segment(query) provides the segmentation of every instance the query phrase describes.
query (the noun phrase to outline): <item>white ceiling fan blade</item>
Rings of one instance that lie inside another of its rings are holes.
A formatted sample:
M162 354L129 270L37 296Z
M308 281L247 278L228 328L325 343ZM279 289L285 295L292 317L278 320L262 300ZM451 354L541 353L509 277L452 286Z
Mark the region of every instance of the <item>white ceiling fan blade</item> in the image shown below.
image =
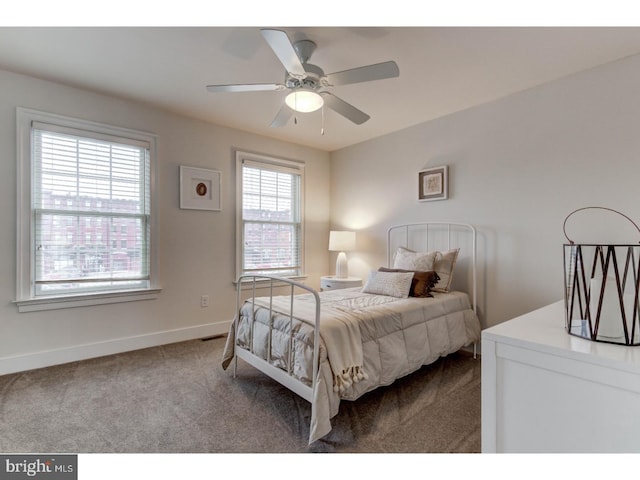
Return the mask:
M272 127L276 128L285 126L292 115L293 111L284 103L280 110L270 125Z
M323 98L326 106L358 125L363 124L371 117L343 100L328 92L320 92L320 94Z
M272 91L284 89L284 85L276 84L232 84L230 85L209 85L205 88L211 93L230 92L241 92L264 91Z
M351 84L383 79L399 77L399 69L397 65L394 61L386 62L360 67L329 74L325 76L329 84L334 86Z
M271 29L261 29L262 35L285 68L288 73L302 76L306 73L304 68L289 38L285 32L281 30Z

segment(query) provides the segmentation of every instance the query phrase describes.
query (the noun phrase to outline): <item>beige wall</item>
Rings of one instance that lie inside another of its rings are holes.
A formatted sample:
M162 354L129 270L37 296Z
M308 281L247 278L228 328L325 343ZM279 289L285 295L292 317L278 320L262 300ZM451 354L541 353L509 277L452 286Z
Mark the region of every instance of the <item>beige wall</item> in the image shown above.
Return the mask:
M516 94L505 98L335 152L332 156L331 181L331 227L358 229L358 252L350 252L350 274L365 277L369 270L385 264L385 230L393 224L431 220L448 220L475 224L479 232L480 278L480 311L484 326L493 325L563 298L563 220L573 209L595 205L617 209L640 221L639 185L640 169L640 57L635 56ZM567 226L578 242L640 241L640 234L621 217L596 211L587 211L572 216ZM417 176L420 169L445 164L450 166L450 200L421 203L417 201Z
M328 240L330 157L327 153L197 121L134 103L0 70L0 194L2 201L0 239L0 299L0 373L153 345L224 332L233 316L236 292L232 282L235 276L235 149L306 162L306 244L308 283L319 288L319 277L327 273L329 259L326 245ZM158 135L160 262L162 292L158 300L18 314L15 304L16 234L16 110L19 106L150 132ZM179 165L188 165L222 171L222 212L211 212L179 209ZM200 295L210 295L210 307L200 308Z

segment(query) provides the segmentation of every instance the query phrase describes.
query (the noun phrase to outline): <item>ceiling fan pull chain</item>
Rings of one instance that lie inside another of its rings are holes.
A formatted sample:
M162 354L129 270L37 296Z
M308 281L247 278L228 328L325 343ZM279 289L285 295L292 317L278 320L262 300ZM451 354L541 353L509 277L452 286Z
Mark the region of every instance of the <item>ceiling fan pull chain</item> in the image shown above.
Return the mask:
M323 106L321 108L321 136L325 135L324 134L324 126L325 114L324 103Z

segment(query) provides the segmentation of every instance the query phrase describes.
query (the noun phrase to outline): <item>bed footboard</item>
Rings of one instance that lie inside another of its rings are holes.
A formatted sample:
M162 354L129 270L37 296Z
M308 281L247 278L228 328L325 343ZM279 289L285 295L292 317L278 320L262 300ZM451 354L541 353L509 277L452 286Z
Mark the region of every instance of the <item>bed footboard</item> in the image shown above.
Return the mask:
M236 302L236 316L234 322L234 378L237 371L237 359L240 358L306 400L313 404L314 393L319 369L320 323L320 298L316 290L304 284L286 278L255 274L249 274L239 277ZM315 321L313 327L313 363L311 373L311 385L306 384L293 375L293 358L295 334L293 326L295 318L294 296L301 293L308 293L313 295L315 303ZM272 363L272 342L275 330L274 323L275 312L273 308L273 300L277 288L279 297L288 296L289 310L287 315L289 326L288 330L289 356L286 369L280 368ZM268 308L268 323L266 357L255 354L253 340L256 312L258 308ZM238 339L242 307L247 301L251 307L252 320L249 324L249 334L248 348L239 345ZM257 307L256 300L259 297L268 299L268 306ZM250 292L247 298L243 298L243 293Z

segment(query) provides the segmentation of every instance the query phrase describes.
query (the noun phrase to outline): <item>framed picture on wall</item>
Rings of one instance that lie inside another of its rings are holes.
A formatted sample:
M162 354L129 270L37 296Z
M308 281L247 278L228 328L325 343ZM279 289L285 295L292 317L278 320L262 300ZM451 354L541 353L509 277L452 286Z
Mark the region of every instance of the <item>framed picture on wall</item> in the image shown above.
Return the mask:
M192 167L180 166L180 209L191 209L221 211L221 172L214 170Z
M426 201L443 200L448 198L448 166L441 166L423 170L419 172L419 201Z

